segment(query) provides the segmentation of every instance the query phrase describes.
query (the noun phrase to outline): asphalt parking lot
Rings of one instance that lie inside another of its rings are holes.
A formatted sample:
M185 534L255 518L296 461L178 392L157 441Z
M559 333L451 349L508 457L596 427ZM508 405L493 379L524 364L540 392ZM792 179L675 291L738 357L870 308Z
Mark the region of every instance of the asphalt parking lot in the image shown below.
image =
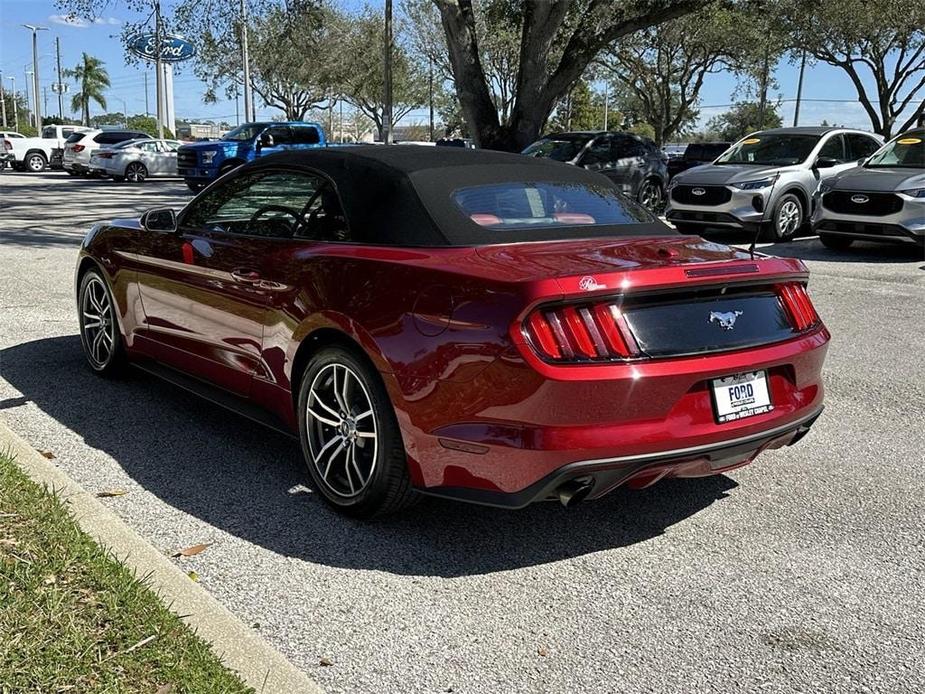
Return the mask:
M304 485L296 443L140 373L124 381L98 380L83 366L73 299L73 266L80 239L92 222L183 202L191 197L181 181L125 184L3 171L0 182L0 417L91 492L121 487L129 494L105 500L129 524L164 553L197 543L213 543L204 553L182 560L210 592L331 692L920 692L925 690L925 545L922 528L925 493L925 260L920 249L861 243L847 253L828 251L812 236L762 250L805 259L812 272L811 293L833 336L826 367L827 409L809 436L796 447L767 453L755 464L726 476L666 483L641 492L622 492L569 511L550 503L513 513L428 499L403 516L367 525L334 516Z

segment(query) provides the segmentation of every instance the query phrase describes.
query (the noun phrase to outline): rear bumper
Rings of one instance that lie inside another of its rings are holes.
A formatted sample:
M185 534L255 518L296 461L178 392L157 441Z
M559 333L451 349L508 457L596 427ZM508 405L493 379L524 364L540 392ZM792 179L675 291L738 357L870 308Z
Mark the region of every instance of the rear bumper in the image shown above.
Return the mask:
M621 486L640 489L666 478L685 478L709 476L726 472L750 463L762 451L792 445L804 437L821 414L821 407L793 422L759 433L716 444L711 444L642 455L580 461L565 465L523 489L512 493L460 487L438 487L418 490L428 495L517 510L537 501L556 499L559 487L577 481L591 486L587 499L596 499Z
M647 360L621 365L557 366L511 357L496 360L471 381L463 383L440 382L432 391L416 394L412 402L393 391L413 483L421 492L514 508L544 498L559 484L595 472L592 499L621 484L641 487L661 477L713 474L750 462L762 450L789 444L822 411L824 392L821 373L830 334L824 327L786 342L722 353ZM773 410L733 422L717 423L710 380L753 370L766 370ZM647 470L661 466L653 476Z

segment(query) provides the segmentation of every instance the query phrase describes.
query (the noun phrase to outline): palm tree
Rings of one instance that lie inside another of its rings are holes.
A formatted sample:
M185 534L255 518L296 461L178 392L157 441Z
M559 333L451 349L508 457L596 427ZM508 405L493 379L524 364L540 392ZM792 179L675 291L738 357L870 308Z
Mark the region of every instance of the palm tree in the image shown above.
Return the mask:
M80 111L83 125L90 126L90 118L89 109L91 100L96 102L104 110L107 106L103 92L105 88L110 86L109 76L101 60L83 52L81 62L74 69L66 70L65 74L76 81L80 90L72 97L71 106L72 111Z

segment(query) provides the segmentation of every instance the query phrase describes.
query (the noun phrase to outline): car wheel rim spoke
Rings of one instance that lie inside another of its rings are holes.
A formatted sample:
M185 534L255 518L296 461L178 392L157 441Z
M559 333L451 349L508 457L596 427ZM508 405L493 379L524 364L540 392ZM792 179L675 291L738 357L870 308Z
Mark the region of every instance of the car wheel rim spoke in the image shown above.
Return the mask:
M351 367L340 363L330 363L321 368L315 375L309 389L309 396L305 411L305 420L310 462L321 482L330 493L348 499L361 493L368 485L375 469L378 451L378 430L375 411L368 390L359 376Z
M112 306L107 292L100 279L93 277L88 281L84 294L81 313L83 318L81 328L88 356L93 364L98 368L104 366L109 360L114 349L116 324L112 317Z

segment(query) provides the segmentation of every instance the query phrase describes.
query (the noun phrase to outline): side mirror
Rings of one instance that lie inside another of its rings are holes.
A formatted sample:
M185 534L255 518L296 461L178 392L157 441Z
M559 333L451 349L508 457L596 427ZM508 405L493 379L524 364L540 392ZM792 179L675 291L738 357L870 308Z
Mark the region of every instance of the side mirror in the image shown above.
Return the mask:
M141 217L140 222L142 227L147 231L165 233L173 233L177 231L177 219L175 211L170 208L156 208L145 212Z
M275 143L272 134L267 132L263 132L259 137L258 144L262 147L273 147Z
M820 157L816 159L815 167L820 169L825 168L830 168L835 166L839 164L838 160L832 158L824 157Z

